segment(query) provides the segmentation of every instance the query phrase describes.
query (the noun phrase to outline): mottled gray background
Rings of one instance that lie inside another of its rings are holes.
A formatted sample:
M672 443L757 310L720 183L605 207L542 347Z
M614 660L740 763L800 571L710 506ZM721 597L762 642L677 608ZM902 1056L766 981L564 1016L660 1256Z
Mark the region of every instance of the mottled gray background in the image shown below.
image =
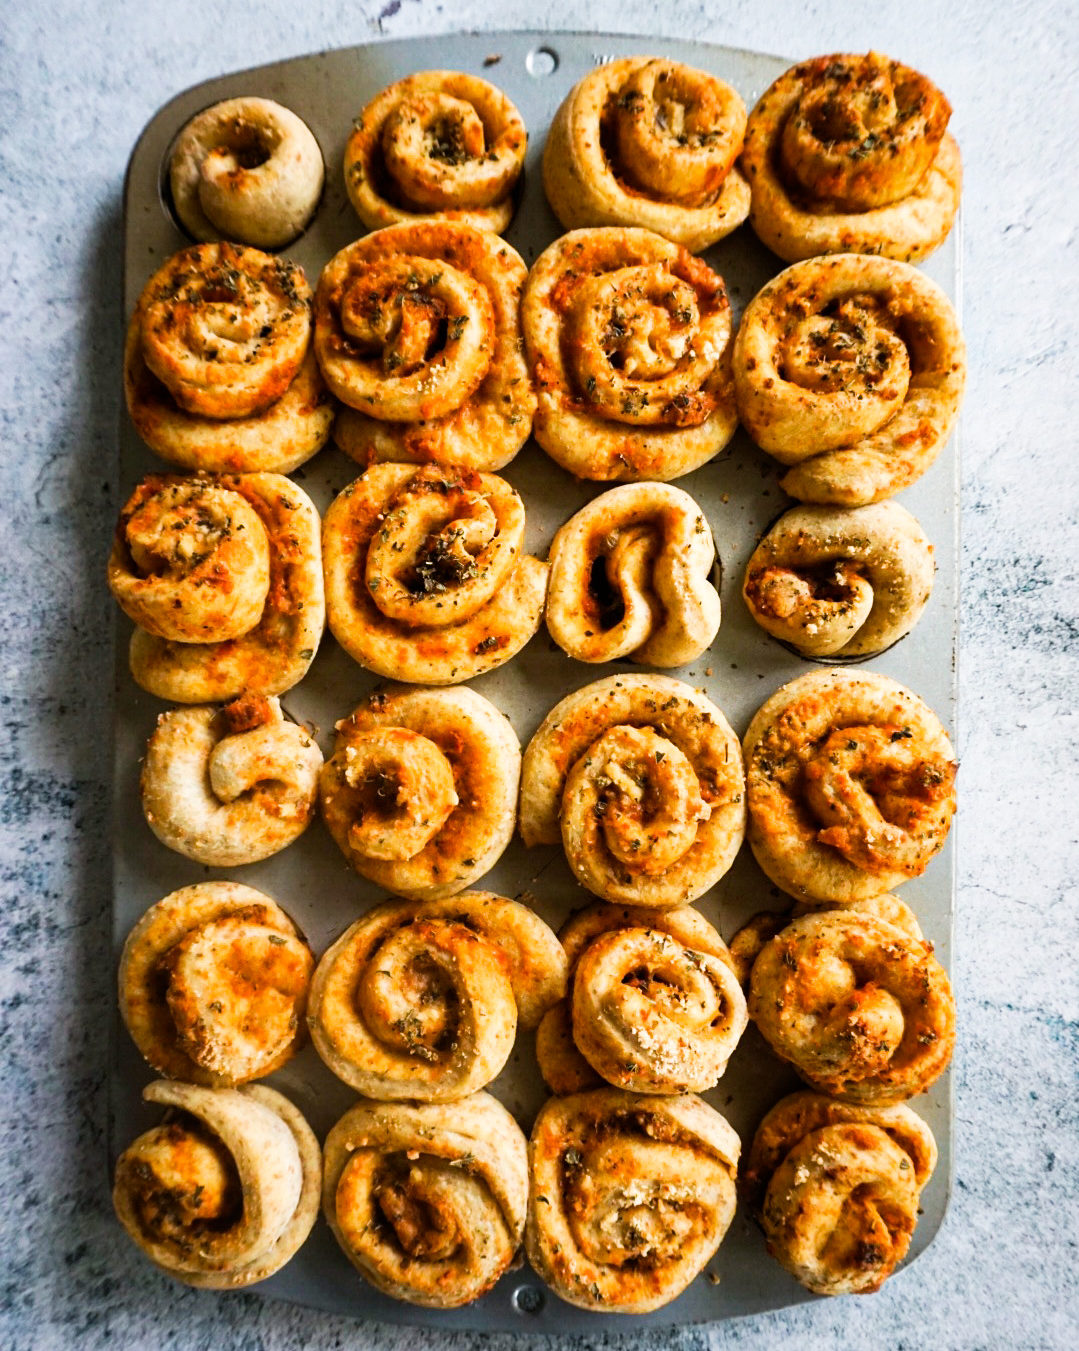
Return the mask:
M244 1295L222 1297L179 1289L136 1257L112 1220L104 1177L107 1040L112 998L106 883L111 610L100 576L115 513L114 449L122 323L120 304L121 192L125 160L142 125L168 96L209 76L323 47L461 28L591 28L684 36L800 57L875 46L928 72L950 95L966 164L964 317L972 367L964 418L961 692L962 825L954 978L960 999L956 1192L940 1236L917 1265L872 1297L816 1302L761 1318L683 1332L592 1339L597 1345L798 1347L1075 1348L1079 1342L1076 1026L1078 933L1071 870L1076 821L1076 449L1070 409L1077 389L1075 252L1079 21L1075 4L902 1L863 5L766 0L552 0L545 14L526 0L210 3L7 3L0 24L0 218L8 261L0 277L0 377L3 623L0 836L0 1196L0 1347L290 1348L299 1345L463 1350L489 1338L369 1327Z

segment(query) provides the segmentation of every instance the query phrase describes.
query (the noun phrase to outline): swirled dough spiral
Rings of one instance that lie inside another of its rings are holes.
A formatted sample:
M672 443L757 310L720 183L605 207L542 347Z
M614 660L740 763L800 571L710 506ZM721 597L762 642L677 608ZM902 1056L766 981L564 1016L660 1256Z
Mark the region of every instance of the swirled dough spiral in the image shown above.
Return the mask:
M162 458L187 470L222 472L290 472L316 453L329 437L334 411L311 350L311 297L302 267L251 248L224 243L197 245L173 255L147 283L132 315L125 344L124 375L126 405L139 436Z
M929 598L934 578L933 548L915 518L896 502L887 501L850 509L805 505L789 510L768 530L748 562L742 592L753 619L772 636L793 646L806 657L873 655L889 647L912 630Z
M805 1090L781 1099L761 1121L746 1159L742 1185L752 1208L761 1221L769 1252L810 1291L819 1294L869 1293L878 1289L905 1256L917 1221L920 1195L936 1165L937 1148L929 1126L907 1106L873 1107L847 1105Z
M865 505L893 495L917 480L931 465L947 439L958 415L966 374L965 347L953 307L941 289L912 266L882 258L843 254L794 264L766 285L744 311L734 346L733 368L740 418L756 444L782 463L792 466L780 481L784 490L802 501L848 506Z
M943 95L921 74L876 52L864 56L841 54L816 58L792 67L769 87L749 116L741 164L753 190L749 221L762 241L785 261L792 262L828 253L852 251L917 263L937 248L950 231L958 209L961 185L961 162L957 142L945 131L952 109Z
M394 1298L433 1308L457 1308L484 1295L509 1267L522 1241L528 1198L527 1142L512 1115L490 1094L479 1092L452 1104L412 1104L360 1101L336 1123L326 1138L323 1211L336 1239L351 1262L372 1285Z
M484 892L469 892L439 901L390 901L375 907L350 927L322 957L312 984L309 1016L312 1038L321 1057L336 1075L361 1093L380 1099L414 1099L439 1102L459 1099L485 1086L500 1072L513 1046L518 1021L530 1028L565 993L566 963L562 948L552 932L526 905Z
M540 625L547 583L547 565L522 552L525 508L516 490L497 476L434 466L376 464L339 494L326 512L323 537L329 625L336 639L357 662L379 674L419 684L456 684L504 664L524 646Z
M559 934L569 965L572 993L546 1013L537 1031L536 1053L545 1082L557 1094L576 1092L599 1082L597 1075L616 1087L643 1093L701 1092L717 1084L747 1024L745 1001L727 948L717 931L697 912L685 906L662 912L598 903L574 914Z
M302 1039L304 1014L314 959L298 929L274 901L254 888L231 882L205 882L181 888L152 905L127 936L119 969L120 1012L137 1048L154 1069L168 1077L216 1087L229 1087L273 1073L292 1057Z
M696 253L726 236L745 220L750 208L750 186L734 163L742 150L746 109L736 90L709 73L662 58L633 57L614 60L596 68L574 87L555 115L544 149L543 178L548 201L564 227L640 225Z
M702 510L688 493L670 485L651 483L620 485L599 495L558 530L551 545L546 622L553 639L574 659L595 663L631 657L634 661L660 667L681 666L697 658L713 641L720 625L720 598L709 577L716 557L712 534Z
M488 472L510 462L529 435L536 403L522 349L520 300L528 269L513 248L488 233L460 223L437 221L389 228L363 238L338 253L325 268L317 289L315 346L328 383L344 405L335 427L335 440L345 452L364 467L376 461L432 462Z
M141 481L121 513L108 565L108 584L121 607L137 626L130 643L131 675L141 687L160 698L183 703L225 701L245 694L274 696L294 686L308 670L322 636L325 614L318 513L304 491L280 474L151 476Z
M580 478L599 480L668 480L683 476L715 456L729 442L737 424L729 366L730 308L723 280L701 260L649 230L625 227L574 230L549 246L531 268L521 306L525 341L538 399L534 433L539 444L561 466Z
M772 694L754 717L745 736L749 817L748 839L759 865L775 884L798 899L842 902L877 895L922 873L945 842L956 806L954 782L957 767L949 738L929 706L898 682L877 673L835 669L804 674Z
M154 833L167 847L199 862L221 868L259 861L290 845L306 829L314 813L323 754L307 730L284 719L276 697L243 696L221 707L210 706L176 709L161 715L147 746L140 779L143 814Z
M339 848L354 868L380 886L404 896L428 900L461 891L493 867L512 838L522 753L509 720L488 700L471 689L412 689L404 685L391 685L377 691L337 724L337 741L321 775L322 815Z
M519 111L504 93L480 77L460 72L437 70L414 73L384 89L357 118L344 155L345 184L354 209L369 229L437 217L498 234L506 229L514 212L514 190L524 165L528 137Z
M824 910L792 921L763 947L751 970L748 1012L772 1048L814 1087L835 1097L862 1104L885 1105L905 1100L927 1089L949 1065L955 1038L955 1007L947 975L933 956L930 945L871 915Z
M642 1313L665 1305L679 1295L715 1253L735 1214L735 1179L741 1142L726 1120L697 1096L647 1097L605 1087L565 1098L550 1098L537 1117L529 1144L531 1192L525 1242L530 1263L563 1300L588 1310L617 1313Z
M321 1180L321 1155L316 1137L298 1109L280 1093L259 1084L232 1090L157 1080L142 1091L145 1100L173 1109L163 1124L139 1136L117 1161L113 1198L116 1214L134 1243L162 1271L189 1286L214 1289L240 1288L265 1279L289 1261L306 1239L318 1214Z
M519 817L521 834L527 845L562 842L572 870L583 885L609 902L667 909L702 896L729 868L741 844L745 829L744 772L737 740L721 711L702 694L673 678L643 674L607 677L567 696L549 712L524 753Z
M303 120L284 106L265 98L239 97L214 104L186 123L170 155L170 184L174 207L184 227L196 240L213 241L224 238L266 249L285 247L304 231L319 201L325 176L319 145Z

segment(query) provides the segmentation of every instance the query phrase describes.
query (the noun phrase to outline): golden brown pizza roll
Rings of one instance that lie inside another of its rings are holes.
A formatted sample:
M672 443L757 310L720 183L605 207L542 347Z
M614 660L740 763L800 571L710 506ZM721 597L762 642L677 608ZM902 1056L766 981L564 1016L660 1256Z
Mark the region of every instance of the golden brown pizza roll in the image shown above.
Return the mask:
M712 534L701 508L687 493L669 484L649 483L620 485L597 496L559 529L551 545L546 621L552 637L571 658L594 663L629 657L638 662L661 667L681 666L696 659L713 641L720 625L721 601L710 577L716 557Z
M920 1195L936 1166L937 1152L934 1137L925 1122L905 1104L882 1107L853 1106L805 1090L781 1099L761 1121L746 1159L741 1186L761 1224L769 1251L804 1287L817 1294L869 1293L878 1289L906 1254L917 1221Z
M745 104L733 88L705 71L662 58L629 56L599 65L574 87L555 115L544 149L543 180L548 201L564 227L636 225L647 228L696 253L726 236L745 220L750 208L750 187L736 165L746 126Z
M723 280L701 260L649 230L625 227L574 230L549 246L531 268L522 303L525 342L538 397L534 437L554 460L577 477L595 480L671 480L698 468L725 447L738 424L729 367L730 308Z
M767 531L748 562L742 593L753 619L768 633L809 657L860 657L882 652L907 634L917 622L931 593L934 577L933 548L916 519L896 502L887 501L849 509L807 504L789 510Z
M818 1090L843 1100L880 1106L902 1101L926 1090L949 1065L955 1038L955 1007L947 974L933 956L931 945L872 915L838 910L806 915L789 923L762 948L753 965L749 985L748 1013L777 1054L792 1064L801 1077Z
M108 565L108 584L121 607L137 626L130 644L131 672L138 685L160 698L183 703L225 701L246 694L271 696L293 687L307 672L322 637L325 613L318 513L304 491L280 474L150 476L141 481L121 513Z
M208 243L184 249L167 260L145 286L130 321L125 348L124 378L127 407L139 436L162 458L186 470L221 472L290 472L315 454L327 441L333 421L333 406L311 352L311 296L303 271L298 265L251 248L225 243Z
M535 634L541 619L547 583L547 564L523 552L525 516L522 499L508 483L494 475L434 466L376 464L339 494L326 512L323 534L328 620L335 638L358 663L379 674L419 684L456 684L504 664Z
M334 753L321 772L320 792L323 817L337 844L355 869L384 888L408 897L433 899L457 893L490 870L512 838L521 761L520 745L508 720L493 704L470 688L418 689L397 685L380 689L338 723Z
M178 889L149 908L127 937L119 966L120 1013L141 1054L161 1075L216 1087L230 1087L270 1074L289 1061L303 1039L305 1010L314 959L299 929L272 899L251 887L233 882L204 882Z
M531 1028L565 992L566 958L553 932L525 905L485 892L468 892L439 901L389 901L373 908L342 935L321 959L312 984L309 1014L312 1039L322 1059L336 1075L358 1091L379 1099L414 1099L439 1102L460 1099L489 1083L501 1070L513 1046L518 1021Z
M957 767L949 737L935 715L921 699L896 681L873 672L835 669L807 673L777 690L756 713L745 736L749 817L748 839L759 865L775 884L799 900L843 902L878 895L922 873L945 842L956 805L954 782Z
M741 1142L723 1117L694 1094L660 1099L605 1088L548 1101L538 1114L528 1146L531 1189L525 1242L529 1260L541 1277L568 1303L602 1313L642 1313L665 1305L679 1295L715 1253L733 1218L736 1198L735 1179Z
M377 461L431 462L487 471L496 470L511 460L529 436L536 403L522 349L520 299L528 269L514 249L489 233L464 224L440 221L393 227L365 237L338 253L323 270L316 297L315 347L328 383L344 406L338 416L334 439L363 468Z
M189 1286L214 1289L236 1289L266 1279L290 1260L306 1239L318 1214L321 1180L321 1157L317 1139L298 1109L279 1092L258 1084L230 1090L157 1080L142 1091L144 1099L170 1109L163 1123L139 1136L117 1160L113 1198L116 1214L134 1243L162 1271Z
M356 119L344 153L345 188L358 215L369 229L437 217L499 234L508 226L514 211L514 190L523 168L528 136L519 111L503 92L479 76L446 70L430 70L412 74L385 88Z
M662 912L598 903L574 914L559 933L570 969L571 995L546 1013L537 1031L537 1055L542 1075L553 1092L566 1095L603 1081L639 1093L701 1092L717 1084L747 1024L745 1001L726 946L717 931L699 913L686 906Z
M224 100L202 111L185 125L170 153L169 174L173 205L183 226L196 240L215 241L223 238L265 249L282 248L304 231L319 201L324 179L323 159L316 139L300 117L276 102L257 97L242 97Z
M769 87L749 116L741 164L752 188L750 223L764 243L787 262L838 252L867 253L916 263L936 249L950 231L958 209L961 185L961 162L957 142L945 131L952 111L947 99L925 76L877 52L862 55L839 54L815 58L792 67Z
M741 844L745 829L744 774L737 739L721 711L710 700L684 683L668 677L642 674L606 677L567 696L549 712L524 753L519 814L521 833L526 845L562 843L577 880L598 896L616 903L667 909L697 899L728 870Z
M733 366L739 416L750 435L762 449L790 468L779 483L787 493L803 501L856 507L891 496L915 482L931 465L950 434L960 407L966 375L965 347L953 307L942 290L912 266L882 258L845 254L795 264L768 283L745 309L734 346Z
M255 862L286 848L304 831L314 815L322 753L307 729L284 719L278 699L247 694L221 707L211 705L176 709L160 715L144 756L140 784L143 813L154 834L168 847L199 862L220 867Z

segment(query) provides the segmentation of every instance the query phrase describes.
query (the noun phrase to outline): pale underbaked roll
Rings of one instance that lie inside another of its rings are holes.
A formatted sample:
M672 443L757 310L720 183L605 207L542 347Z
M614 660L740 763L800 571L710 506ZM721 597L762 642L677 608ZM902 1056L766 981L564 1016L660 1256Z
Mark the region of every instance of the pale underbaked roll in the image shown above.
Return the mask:
M316 295L315 348L329 384L342 403L333 434L339 446L364 468L376 461L432 462L492 472L509 462L528 438L536 403L522 349L520 301L528 270L515 250L487 232L459 223L441 221L391 227L363 238L339 252L324 268Z
M610 1313L642 1313L663 1306L678 1296L714 1255L735 1213L735 1179L741 1142L726 1120L697 1096L646 1097L606 1088L548 1101L537 1116L529 1144L531 1191L525 1242L529 1262L562 1299L581 1308Z
M321 1157L317 1138L297 1108L279 1092L258 1084L230 1090L157 1080L142 1091L145 1099L172 1109L165 1123L139 1136L117 1160L113 1198L116 1214L134 1243L161 1271L190 1286L215 1289L240 1288L265 1279L289 1261L306 1239L318 1214L321 1183Z
M355 870L387 889L414 899L433 899L457 893L491 869L512 838L522 752L508 719L489 700L468 688L418 689L397 685L380 689L338 724L334 752L320 774L321 811L330 833Z
M314 959L298 928L272 899L251 887L233 882L204 882L181 888L151 906L127 936L120 963L118 984L121 1016L140 1052L154 1069L170 1078L217 1087L229 1087L268 1075L286 1063L300 1046L304 1032L304 1016Z
M512 1115L492 1096L482 1091L453 1104L409 1104L360 1101L339 1120L326 1138L322 1210L337 1240L350 1261L371 1284L393 1298L433 1308L457 1308L486 1294L510 1265L522 1241L528 1198L527 1144Z
M378 1099L457 1100L485 1086L500 1072L513 1046L517 1023L530 1028L565 993L566 956L553 933L526 905L484 892L469 892L439 901L389 901L374 908L347 929L320 960L311 988L309 1020L314 1046L332 1071L357 1091Z
M551 543L546 622L552 637L571 658L594 663L629 657L638 662L661 667L681 666L695 659L714 641L721 620L720 598L709 577L715 560L713 537L704 514L692 497L670 484L650 483L620 485L597 496L559 529Z
M786 72L769 87L749 116L741 164L753 190L749 221L762 241L783 259L792 262L826 253L857 252L916 262L928 256L948 235L959 207L962 166L958 146L946 130L951 111L948 101L922 74L873 51L865 56L840 54L807 60Z
M907 634L917 622L931 593L934 577L933 548L916 519L896 502L887 501L849 509L804 505L786 512L764 535L747 564L742 593L753 619L770 635L796 648L804 657L865 656L881 652Z
M125 344L124 382L127 407L139 436L163 459L184 469L223 472L290 472L314 455L327 441L333 421L333 406L311 351L311 296L303 271L298 265L251 248L223 243L192 246L172 256L147 283L132 315Z
M727 948L718 932L699 913L685 906L662 912L598 903L574 914L559 933L570 969L571 995L546 1013L537 1030L536 1054L545 1081L555 1094L576 1092L605 1080L614 1086L641 1093L702 1092L718 1083L747 1024L745 1001Z
M757 862L775 884L799 900L843 902L878 895L922 873L945 842L956 806L954 783L957 766L949 738L936 716L921 699L896 681L873 672L835 669L805 674L777 690L756 713L745 736L749 819L748 838Z
M726 236L745 220L750 208L750 186L735 164L742 148L746 119L745 104L734 89L708 72L657 57L626 57L599 65L574 87L555 115L544 149L543 176L547 200L564 227L634 225L645 227L696 253Z
M505 93L477 75L445 70L416 72L390 85L366 106L355 122L344 155L345 185L354 209L369 229L438 216L498 234L507 228L514 211L514 190L523 168L528 136L520 113Z
M790 468L779 483L787 493L803 501L856 507L894 495L918 479L931 465L947 439L958 415L966 374L965 347L955 311L943 290L912 266L882 258L843 254L794 264L768 283L746 307L734 345L733 368L739 415L747 431L761 448Z
M558 464L580 478L605 481L670 480L696 469L724 449L738 424L729 365L731 317L724 281L702 261L651 231L624 226L572 231L550 245L532 266L521 305L525 341L538 399L533 435Z
M143 814L154 833L167 847L210 866L235 866L264 859L291 844L306 828L314 814L323 755L308 730L284 719L278 699L243 695L222 707L206 706L176 709L161 715L148 743L139 781Z
M504 664L526 644L540 625L547 583L547 564L523 552L524 506L517 492L498 476L435 466L376 464L343 490L327 510L322 531L329 626L340 644L358 663L379 674L419 684L456 684Z
M173 204L183 226L196 240L215 241L224 238L266 249L286 246L305 229L319 201L325 176L319 145L309 128L294 112L271 100L257 97L239 97L219 102L199 113L184 126L171 152L169 172Z
M817 1294L854 1294L875 1292L905 1256L919 1215L919 1198L935 1167L938 1155L934 1138L927 1124L907 1106L873 1107L847 1105L804 1090L780 1100L761 1121L745 1161L742 1186L751 1208L760 1220L769 1252L806 1288Z
M525 750L519 813L521 833L526 845L562 843L576 878L595 894L615 903L668 909L698 898L728 870L741 844L745 827L745 781L738 741L721 711L703 695L671 677L635 674L607 677L570 694L550 711Z
M763 946L751 969L748 1003L749 1015L774 1050L817 1090L853 1103L884 1105L902 1101L924 1091L943 1073L950 1061L955 1039L955 1006L947 974L932 954L931 945L872 915L838 910L806 915L792 921Z

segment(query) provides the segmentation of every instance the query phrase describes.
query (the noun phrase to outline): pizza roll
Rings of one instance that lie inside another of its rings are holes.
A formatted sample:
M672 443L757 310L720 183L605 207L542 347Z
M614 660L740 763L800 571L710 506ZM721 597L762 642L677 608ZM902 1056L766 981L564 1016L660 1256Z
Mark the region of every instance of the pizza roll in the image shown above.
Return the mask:
M670 677L643 674L607 677L569 695L549 712L524 753L519 814L521 835L527 845L561 842L577 879L595 894L615 903L669 909L700 897L728 870L741 844L745 826L744 775L737 739L720 710L703 695Z
M121 608L137 626L129 645L132 676L142 688L162 699L189 704L229 700L245 694L274 696L292 687L306 674L322 637L325 613L318 514L304 491L281 474L150 476L141 481L121 513L108 565L108 583Z
M538 398L534 433L537 441L557 463L577 477L602 481L671 480L698 468L726 446L737 425L729 365L730 308L723 280L701 260L649 230L625 227L575 230L552 243L532 266L521 306L525 340Z
M865 253L917 263L943 243L957 214L962 183L959 147L946 129L952 110L946 98L925 76L881 54L872 52L864 56L840 54L815 58L792 67L769 87L749 116L741 164L752 188L750 223L763 242L784 260L792 262L828 253Z
M670 484L650 483L620 485L597 496L557 531L551 546L546 622L552 637L571 658L594 663L629 657L638 662L661 667L681 666L695 660L714 640L720 624L720 598L710 578L716 555L712 534L702 510L690 495Z
M803 501L851 507L879 501L907 488L929 468L947 439L958 415L966 374L965 348L954 309L942 290L914 267L882 258L846 254L796 263L766 285L745 309L734 346L733 365L739 415L756 444L790 468L779 482L786 492Z
M170 1109L164 1123L140 1135L117 1160L113 1198L116 1214L132 1240L157 1268L187 1285L210 1289L236 1289L266 1279L290 1260L306 1239L318 1214L321 1179L321 1157L317 1139L298 1109L279 1092L258 1084L230 1090L157 1080L142 1091L144 1099Z
M204 882L181 888L153 904L131 931L125 943L119 969L120 1013L141 1054L161 1075L216 1087L230 1087L273 1073L290 1059L302 1041L304 1015L314 959L300 931L273 900L253 888L234 882Z
M742 593L753 619L770 635L790 645L807 657L862 657L882 652L907 634L917 622L931 593L934 577L933 548L915 518L896 502L887 501L849 509L807 505L790 509L767 531L748 562Z
M575 86L555 115L544 149L543 176L548 201L564 227L640 225L696 253L729 234L746 219L750 205L749 184L736 166L746 126L745 104L733 88L705 71L662 58L620 58L597 67Z
M288 260L230 243L208 243L189 247L172 256L147 283L132 315L125 344L124 379L127 407L138 434L161 458L189 471L288 473L313 456L329 438L334 409L311 352L311 295L302 268Z
M726 1120L697 1096L646 1097L607 1087L547 1101L536 1119L529 1145L531 1191L525 1242L530 1263L563 1300L582 1308L609 1313L643 1313L663 1306L678 1296L714 1255L735 1213L735 1179L741 1142Z

